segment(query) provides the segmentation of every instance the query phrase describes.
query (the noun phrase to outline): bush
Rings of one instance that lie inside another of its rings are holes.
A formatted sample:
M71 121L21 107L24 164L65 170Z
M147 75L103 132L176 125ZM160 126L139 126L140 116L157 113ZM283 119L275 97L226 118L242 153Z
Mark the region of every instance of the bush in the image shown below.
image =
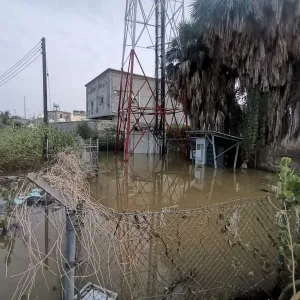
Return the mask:
M97 139L98 137L97 131L91 129L87 123L83 121L77 125L77 129L76 132L81 138L85 140L90 139Z
M48 136L49 143L53 148L53 152L57 152L63 150L64 148L74 146L76 141L75 135L59 131L50 127L40 126L35 127L27 127L15 128L9 127L0 129L0 170L6 169L7 170L32 167L42 163L45 158L45 149L46 139Z
M74 133L61 131L56 129L49 126L46 131L47 132L47 136L49 143L50 152L55 154L56 153L60 152L67 148L71 147L75 147L76 143L76 136Z

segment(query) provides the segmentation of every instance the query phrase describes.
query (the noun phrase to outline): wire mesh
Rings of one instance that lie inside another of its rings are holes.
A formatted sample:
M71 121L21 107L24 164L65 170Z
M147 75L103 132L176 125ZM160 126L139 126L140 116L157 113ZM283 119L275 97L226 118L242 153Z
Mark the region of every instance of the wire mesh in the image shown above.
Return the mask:
M117 214L112 222L106 221L104 233L97 237L96 242L98 246L102 275L101 286L118 292L120 299L217 299L223 299L243 294L252 289L272 290L276 284L276 272L278 267L277 240L276 226L273 221L276 211L267 199L241 199L224 204L183 211L174 211L154 213L129 213ZM79 274L92 273L88 266L81 265Z
M130 212L118 213L105 207L90 195L89 185L85 178L85 172L81 170L79 156L65 153L58 155L58 162L39 175L62 195L60 205L76 211L79 217L76 227L76 246L75 279L75 287L77 292L89 282L118 294L121 299L231 299L254 290L272 291L277 284L279 254L278 256L277 228L275 216L280 206L266 198L262 199L241 199L219 204L194 209L180 210L171 207L155 212ZM33 266L27 273L34 274L25 278L24 289L35 282L31 280L45 264L45 258L56 265L51 270L62 279L66 273L65 265L66 261L64 245L65 235L65 213L50 214L46 216L54 238L48 248L48 252L43 255L37 237L31 228L40 227L43 223L33 224L30 216L35 208L22 206L14 210L22 228L29 229L24 232L24 241L28 249L28 255ZM31 189L33 185L28 185L25 190Z

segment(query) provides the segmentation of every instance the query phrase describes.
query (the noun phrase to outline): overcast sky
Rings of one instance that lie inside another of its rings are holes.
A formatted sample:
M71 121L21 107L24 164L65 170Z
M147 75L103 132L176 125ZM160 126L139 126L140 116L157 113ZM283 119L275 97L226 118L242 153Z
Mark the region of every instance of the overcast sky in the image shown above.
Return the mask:
M85 109L85 84L98 75L108 67L120 69L123 38L125 0L0 0L0 76L12 66L37 44L43 35L46 39L47 58L50 83L51 100L60 104L61 110ZM26 95L27 116L36 115L43 110L42 101L42 66L41 57L25 70L9 82L0 87L0 111L9 110L22 116L24 115L23 99ZM144 56L143 65L148 75L153 76L154 59L151 51L148 61ZM145 3L153 0L141 0Z

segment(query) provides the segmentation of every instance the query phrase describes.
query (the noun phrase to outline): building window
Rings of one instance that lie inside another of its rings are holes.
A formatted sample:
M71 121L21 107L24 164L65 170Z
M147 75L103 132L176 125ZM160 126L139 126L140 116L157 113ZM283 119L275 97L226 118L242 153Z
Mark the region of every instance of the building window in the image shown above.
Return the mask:
M104 101L104 96L101 96L96 98L98 106L99 105L103 105Z
M105 85L105 79L100 79L98 82L98 89L103 88Z
M63 116L64 115L60 114L60 118L63 118Z
M93 93L96 89L95 83L94 85L89 86L88 89L88 94L89 94Z

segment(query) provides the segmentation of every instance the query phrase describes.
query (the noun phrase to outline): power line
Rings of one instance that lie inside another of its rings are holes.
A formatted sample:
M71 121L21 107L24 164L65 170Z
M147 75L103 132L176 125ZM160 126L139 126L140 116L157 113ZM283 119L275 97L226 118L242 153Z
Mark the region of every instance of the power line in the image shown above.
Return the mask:
M15 77L17 75L29 65L34 61L42 54L40 53L39 52L38 56L34 56L30 57L31 58L27 60L17 69L15 71L4 78L0 80L0 86L4 83ZM35 54L36 55L38 52L35 53Z
M10 73L16 68L25 60L26 60L31 56L33 52L37 52L35 51L41 49L41 42L40 42L36 45L24 56L14 65L9 69L1 75L0 76L0 80L2 77L6 77L6 75Z
M20 73L26 68L30 65L38 58L41 56L41 53L30 62L26 65L18 72L14 74L13 75L13 76L9 78L5 81L4 82L0 82L0 87L4 85L6 83L12 79Z
M9 78L16 73L25 65L30 61L35 58L36 54L41 53L39 49L37 50L28 57L27 56L26 60L22 61L22 62L19 66L14 69L16 70L12 70L4 76L4 74L0 79L0 83L4 81Z

